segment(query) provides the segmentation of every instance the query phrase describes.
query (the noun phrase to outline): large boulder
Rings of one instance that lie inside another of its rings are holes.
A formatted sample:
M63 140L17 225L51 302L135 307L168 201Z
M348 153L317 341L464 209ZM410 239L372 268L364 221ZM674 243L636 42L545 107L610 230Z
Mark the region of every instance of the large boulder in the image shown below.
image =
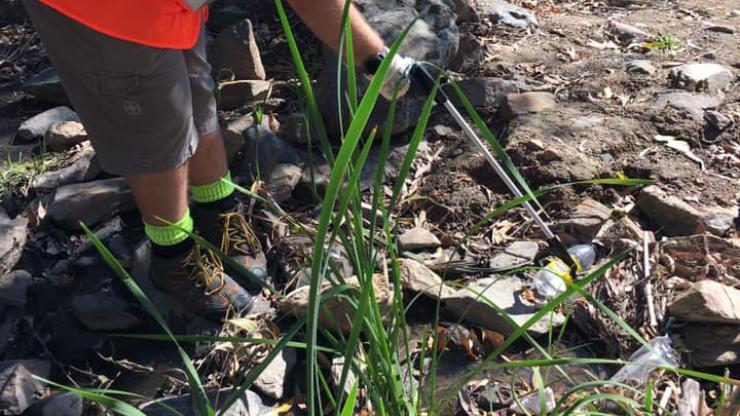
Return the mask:
M60 106L45 111L34 116L23 122L19 128L17 135L19 140L29 141L42 138L50 128L53 125L58 122L75 121L80 122L79 118L77 114L69 108L64 106Z
M456 57L459 40L459 32L455 19L454 7L451 0L361 0L356 2L369 23L377 30L385 42L390 45L414 19L418 18L402 45L399 53L417 59L423 60L443 68L448 68ZM336 54L327 50L324 68L317 81L317 98L330 135L338 138L340 130L336 87L337 75ZM397 106L393 129L393 133L400 133L415 125L421 112L424 97L414 97L409 93ZM383 126L389 109L389 102L380 97L367 126ZM342 110L344 124L350 119L345 102L342 98ZM367 87L368 81L362 76L357 76L361 92ZM346 77L343 77L342 84L346 86Z

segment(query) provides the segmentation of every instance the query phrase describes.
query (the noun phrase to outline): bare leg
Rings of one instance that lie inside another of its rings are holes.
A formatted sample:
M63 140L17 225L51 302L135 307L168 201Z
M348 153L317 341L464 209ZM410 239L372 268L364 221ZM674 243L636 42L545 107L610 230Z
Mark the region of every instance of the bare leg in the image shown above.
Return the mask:
M145 222L151 225L162 226L167 225L157 218L160 218L173 223L183 219L188 209L187 193L188 189L188 164L187 162L176 168L159 173L128 175L126 178L131 189L137 206Z
M228 169L226 155L224 147L223 138L220 129L200 137L198 147L195 153L191 158L189 162L189 177L192 185L203 185L212 183L217 181L224 177Z

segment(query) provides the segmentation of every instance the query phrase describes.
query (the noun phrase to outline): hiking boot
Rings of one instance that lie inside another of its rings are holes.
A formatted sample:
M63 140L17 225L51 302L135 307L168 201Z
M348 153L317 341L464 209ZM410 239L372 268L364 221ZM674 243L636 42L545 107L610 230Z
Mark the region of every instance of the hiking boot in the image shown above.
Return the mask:
M215 254L196 243L189 251L182 255L171 258L164 258L152 253L149 273L152 283L163 292L173 295L199 315L211 319L220 319L230 312L241 314L246 312L251 308L253 300L250 294L229 276L225 273L221 261Z
M266 257L259 240L246 218L241 204L236 204L234 208L225 212L205 207L196 207L193 211L196 226L200 235L234 260L262 281L266 281L268 277L266 263ZM235 276L239 276L239 270L232 270L227 263L226 269Z

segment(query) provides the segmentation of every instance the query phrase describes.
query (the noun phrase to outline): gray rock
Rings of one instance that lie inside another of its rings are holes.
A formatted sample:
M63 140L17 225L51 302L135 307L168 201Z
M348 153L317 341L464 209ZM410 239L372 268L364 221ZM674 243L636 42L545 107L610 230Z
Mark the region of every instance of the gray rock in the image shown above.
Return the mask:
M656 185L652 185L643 189L637 199L638 208L660 226L666 235L673 236L694 234L701 224L708 230L720 236L733 227L734 220L738 215L738 208L706 207L695 207L678 197L669 194Z
M10 219L2 208L0 208L0 275L4 275L12 269L20 258L26 241L28 220L22 216L18 216L14 219Z
M20 415L35 402L36 402L43 393L44 389L40 382L33 379L32 375L37 375L43 377L48 377L50 370L50 365L46 362L35 360L19 360L17 361L4 361L0 362L0 415Z
M668 309L671 315L681 320L688 322L719 323L740 325L740 290L731 287L712 280L704 280L694 284L687 292L682 294L669 305Z
M671 76L675 86L690 91L705 91L711 93L727 90L735 77L730 70L721 65L713 63L693 63L680 66L671 70Z
M461 23L472 22L477 22L479 19L477 8L477 0L454 0L453 4L456 17L456 21L459 25Z
M409 251L433 248L439 247L441 244L440 240L430 231L422 227L415 227L409 230L408 230L399 236L398 240L401 250L409 250Z
M46 171L32 180L31 184L31 188L38 191L49 191L64 185L73 183L89 181L97 177L103 171L96 157L94 151L89 150L81 152L74 156L72 163L67 166L57 170Z
M494 256L490 261L489 267L495 271L504 271L519 267L532 262L536 256L539 250L539 245L533 241L516 241L507 246L504 251Z
M48 207L47 216L59 225L69 230L77 231L81 229L80 222L85 223L88 227L92 227L100 223L108 220L119 214L133 210L135 206L131 192L123 178L113 178L84 183L65 185L57 189Z
M651 35L644 31L634 26L615 21L611 21L609 25L609 30L612 35L616 36L618 40L624 43L646 41L651 38Z
M716 108L722 103L722 99L718 96L700 93L678 92L672 92L664 94L658 96L654 103L654 107L658 110L668 106L689 112L697 117L701 117L705 109L712 108Z
M32 77L22 85L23 91L33 96L42 101L58 105L70 105L70 101L56 72L53 67L48 67Z
M538 26L538 22L534 14L527 10L501 0L476 0L480 20L487 19L494 23L501 24L520 29L531 29Z
M705 120L711 125L721 132L732 126L734 122L732 118L722 113L715 111L707 111L704 115Z
M445 284L441 277L420 262L410 259L398 259L398 266L400 270L400 280L401 286L405 289L425 294L435 299L445 299L454 295L455 290Z
M345 361L343 356L342 356L332 358L331 376L331 380L334 385L338 387L341 381L342 373ZM347 375L343 389L345 395L349 395L357 379L354 369L350 366Z
M217 95L219 107L224 110L235 109L250 103L262 101L267 98L272 86L271 81L253 80L238 80L234 81L228 81L219 83L219 91Z
M502 117L506 120L510 120L519 115L531 113L536 113L555 108L556 104L554 95L547 92L527 92L515 94L507 94L504 102L499 112Z
M611 210L602 204L590 198L586 198L577 205L573 213L570 214L567 219L559 223L563 230L574 237L581 242L591 242L599 231L602 226L611 217Z
M454 136L455 134L455 130L454 130L450 127L443 125L439 124L432 127L431 130L434 136L434 138L440 138Z
M134 327L140 322L138 318L130 312L129 305L119 297L110 292L101 291L97 293L74 296L71 301L72 312L75 318L81 322L86 328L92 331L111 331L128 329Z
M469 35L461 35L460 37L458 50L456 55L450 65L450 70L462 73L474 72L478 69L484 57L484 53L481 42L476 37Z
M79 121L78 115L68 107L60 106L48 110L34 116L23 122L19 128L17 135L18 139L27 141L42 138L52 125L57 122L70 121Z
M696 323L681 325L676 328L673 338L674 343L676 349L685 353L691 366L696 367L724 367L740 363L740 326L736 325Z
M502 105L506 100L507 95L526 92L539 91L546 91L551 87L523 78L505 79L494 77L480 77L478 78L468 78L457 82L458 87L472 105L477 108L484 108L495 109ZM462 106L454 90L450 85L443 88L450 97L455 105Z
M81 416L83 411L83 406L84 402L81 396L70 392L54 394L35 404L23 414L26 416Z
M228 162L232 163L243 149L245 142L243 134L256 123L252 114L246 114L236 119L228 122L226 126L222 129L222 133L224 140L224 144Z
M264 415L273 414L277 405L267 405L263 399L256 393L247 389L243 396L239 397L229 408L224 411L223 416L241 416ZM139 408L148 416L169 416L173 414L170 411L159 404L165 404L176 410L183 416L199 416L194 412L191 395L187 394L182 396L170 397L159 399L142 404ZM233 389L231 388L225 388L220 390L206 392L211 401L212 405L217 412L222 410L220 404L223 404Z
M61 122L57 122L51 125L45 134L45 143L48 148L54 151L60 152L88 140L88 135L83 125L77 121L63 121Z
M724 25L714 24L712 24L706 28L706 30L719 33L731 34L735 34L735 29L733 27Z
M233 75L235 80L265 80L266 76L250 19L246 19L224 29L215 41L213 65L214 75L219 79L226 75Z
M273 168L265 179L265 189L272 197L276 202L281 203L286 201L291 198L293 191L303 178L303 168L293 164L279 164Z
M653 75L656 71L656 69L650 61L646 60L630 60L626 66L626 70L631 73L645 75Z
M445 300L445 310L452 316L465 322L493 330L507 336L511 334L514 329L489 303L493 303L506 313L511 320L518 325L522 325L538 311L538 307L525 299L521 296L524 286L520 279L512 276L502 278L494 277L480 279L467 287L458 290L455 295ZM561 325L565 318L558 311L545 316L529 328L530 332L537 334L544 334L548 332L550 324L557 326ZM481 296L486 298L489 302L484 301Z
M401 46L400 53L406 56L426 61L443 68L448 68L458 52L459 33L451 0L412 0L401 2L393 0L362 0L354 2L359 6L370 25L374 27L389 46L414 19L418 19ZM317 80L316 93L318 102L330 136L340 137L340 130L336 89L337 73L337 55L325 48L325 58L324 69ZM392 133L399 134L416 125L423 105L423 97L416 97L409 93L397 106ZM379 97L367 126L378 126L380 135L388 114L389 102ZM367 88L368 82L363 76L358 76L358 82L360 94ZM341 99L343 122L347 126L349 118L345 101ZM346 77L342 76L342 84L346 85Z
M305 114L297 113L280 116L280 127L277 133L278 136L291 144L298 145L305 145L308 141L308 136L306 118Z
M290 373L296 363L296 351L291 348L286 348L272 360L264 370L260 374L257 378L254 383L255 388L265 395L274 399L279 400L285 398L286 386L290 384Z
M16 270L0 278L0 306L11 306L19 308L24 308L26 304L27 294L27 288L32 284L32 276L27 272L23 270Z

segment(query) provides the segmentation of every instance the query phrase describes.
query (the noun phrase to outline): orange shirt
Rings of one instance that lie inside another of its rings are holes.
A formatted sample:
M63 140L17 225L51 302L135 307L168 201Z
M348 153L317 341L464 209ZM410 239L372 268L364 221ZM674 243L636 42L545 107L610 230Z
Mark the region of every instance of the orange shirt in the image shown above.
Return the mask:
M194 46L197 41L202 23L207 18L207 8L193 12L178 0L39 0L69 17L97 31L112 37L157 48L188 49Z

